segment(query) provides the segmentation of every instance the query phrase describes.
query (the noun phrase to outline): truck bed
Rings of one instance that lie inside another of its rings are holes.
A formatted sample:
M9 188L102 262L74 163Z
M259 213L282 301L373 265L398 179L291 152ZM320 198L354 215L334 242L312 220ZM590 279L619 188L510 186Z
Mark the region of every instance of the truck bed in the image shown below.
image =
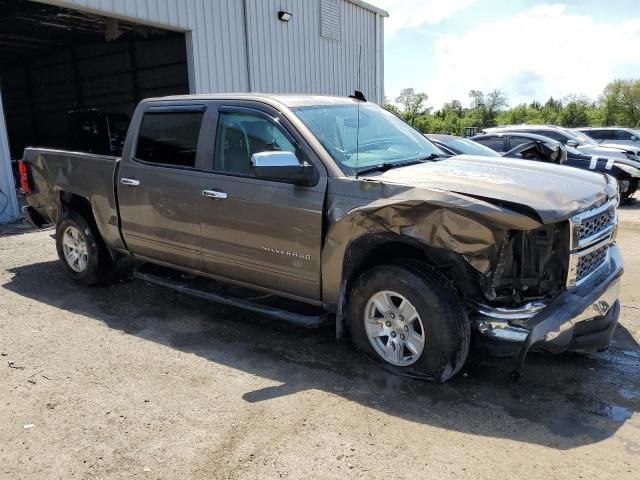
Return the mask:
M63 213L62 203L66 200L79 197L89 202L98 228L105 242L111 246L124 248L119 231L118 224L117 205L114 187L114 178L120 158L116 157L69 151L40 148L26 148L23 161L29 165L31 190L29 196L30 204L41 217L55 225Z

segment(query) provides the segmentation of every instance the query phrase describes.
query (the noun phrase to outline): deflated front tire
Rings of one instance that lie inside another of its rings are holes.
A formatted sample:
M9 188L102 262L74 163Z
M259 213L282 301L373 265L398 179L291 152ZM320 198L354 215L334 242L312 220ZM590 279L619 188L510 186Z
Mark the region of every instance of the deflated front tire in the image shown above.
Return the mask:
M465 363L468 353L471 333L468 319L456 292L445 277L421 263L408 261L402 263L379 266L367 271L359 277L350 294L347 315L351 335L356 346L387 369L399 374L427 379L437 382L445 382L457 374Z

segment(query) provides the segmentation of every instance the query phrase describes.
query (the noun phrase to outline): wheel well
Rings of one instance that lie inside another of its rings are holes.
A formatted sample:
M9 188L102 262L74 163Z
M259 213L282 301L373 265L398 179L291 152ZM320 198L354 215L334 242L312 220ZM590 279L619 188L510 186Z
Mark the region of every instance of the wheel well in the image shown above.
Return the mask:
M66 213L72 211L79 213L88 221L93 221L93 213L91 205L88 199L79 195L62 191L60 194L60 204L62 208L62 213Z
M362 258L351 267L348 277L351 285L363 273L373 267L382 263L387 263L404 259L410 259L429 263L428 259L424 250L410 244L397 241L389 241L375 246L368 250L364 250L361 254Z
M422 262L444 275L458 292L460 298L477 297L481 294L478 274L460 254L446 250L432 247L410 238L399 239L396 235L391 236L383 234L365 236L355 241L348 249L344 259L341 292L338 308L338 321L342 321L341 317L346 308L350 292L357 278L367 270L377 265L405 259Z

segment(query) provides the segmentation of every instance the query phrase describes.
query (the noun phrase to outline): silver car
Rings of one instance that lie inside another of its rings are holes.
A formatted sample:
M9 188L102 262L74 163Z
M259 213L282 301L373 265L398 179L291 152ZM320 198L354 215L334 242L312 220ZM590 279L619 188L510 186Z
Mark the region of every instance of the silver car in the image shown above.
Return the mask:
M569 147L574 147L583 153L591 155L612 157L617 158L626 158L637 161L640 161L640 147L636 147L618 144L614 145L606 144L600 144L595 140L581 132L558 126L550 125L524 125L517 125L505 126L483 129L487 133L495 133L507 131L518 131L535 134L551 138Z
M623 127L586 127L575 129L575 130L585 134L601 144L609 144L630 145L640 149L640 130Z

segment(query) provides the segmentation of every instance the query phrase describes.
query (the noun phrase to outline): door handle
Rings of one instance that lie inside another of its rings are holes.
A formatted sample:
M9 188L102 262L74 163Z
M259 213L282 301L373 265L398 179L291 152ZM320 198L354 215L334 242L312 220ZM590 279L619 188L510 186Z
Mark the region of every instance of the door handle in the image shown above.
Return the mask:
M221 199L225 199L228 197L227 193L219 191L211 190L202 190L201 194L206 197L209 198Z
M128 178L121 178L120 183L124 185L133 186L138 186L140 185L140 181L136 179Z

